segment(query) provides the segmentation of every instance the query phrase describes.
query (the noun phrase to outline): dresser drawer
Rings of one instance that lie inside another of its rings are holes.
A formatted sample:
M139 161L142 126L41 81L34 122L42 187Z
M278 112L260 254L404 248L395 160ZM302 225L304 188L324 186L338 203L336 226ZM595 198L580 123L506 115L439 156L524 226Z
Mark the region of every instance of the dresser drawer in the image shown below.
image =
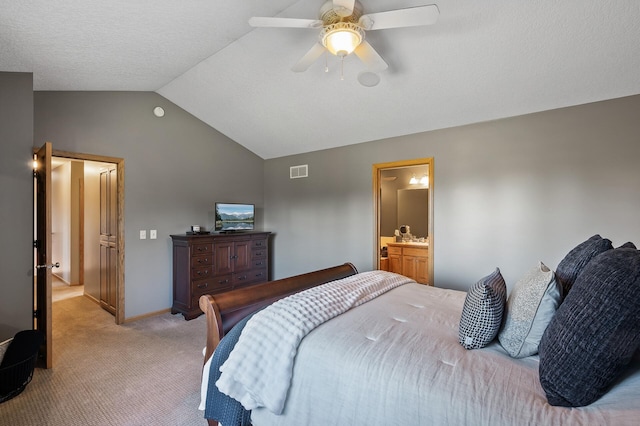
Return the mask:
M200 279L207 278L212 275L212 268L209 264L209 266L204 266L192 268L191 273L191 278L194 279Z
M264 258L252 259L251 264L252 265L251 268L253 269L257 269L266 268L267 266L268 261L266 257Z
M267 244L267 240L265 239L255 239L257 240L253 240L251 245L252 249L267 249L268 245Z
M260 249L261 248L255 249L255 248L251 250L251 258L252 260L261 259L266 259L267 257L267 250L266 248Z
M211 243L202 243L200 244L193 244L192 249L192 256L197 256L201 254L208 254L212 253L213 249L213 244Z
M233 274L233 282L234 288L250 283L255 283L260 282L267 281L267 271L266 267L261 269L253 269L245 272Z
M201 256L193 256L190 263L192 268L197 268L203 266L208 266L213 264L213 256L211 255L205 255Z
M218 277L201 280L194 280L191 284L191 288L192 294L198 298L200 296L204 294L213 294L222 291L230 290L232 286L230 275L227 280L222 277Z

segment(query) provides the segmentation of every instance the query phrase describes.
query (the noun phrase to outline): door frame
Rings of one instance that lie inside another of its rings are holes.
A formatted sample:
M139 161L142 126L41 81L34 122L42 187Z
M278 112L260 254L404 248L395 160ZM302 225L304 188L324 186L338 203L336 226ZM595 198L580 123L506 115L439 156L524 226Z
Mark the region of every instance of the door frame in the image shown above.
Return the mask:
M380 225L381 193L381 173L383 170L427 165L429 169L428 177L429 181L428 202L428 238L429 248L428 252L429 284L434 286L434 173L434 157L415 159L373 164L372 168L373 180L374 220L374 259L373 264L376 270L380 268Z
M117 174L117 200L118 204L117 215L117 249L118 253L117 260L117 283L116 287L117 295L117 303L115 317L115 324L123 324L125 321L125 287L124 268L125 250L124 227L124 205L125 161L123 158L73 152L58 150L54 148L52 151L52 156L70 159L90 161L116 164Z

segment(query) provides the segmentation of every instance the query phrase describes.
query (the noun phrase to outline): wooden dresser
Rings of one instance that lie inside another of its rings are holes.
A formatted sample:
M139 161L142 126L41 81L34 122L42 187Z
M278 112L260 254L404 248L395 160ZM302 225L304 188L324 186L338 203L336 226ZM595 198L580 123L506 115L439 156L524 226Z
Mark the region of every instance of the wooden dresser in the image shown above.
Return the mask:
M207 294L214 294L269 281L269 240L270 232L247 232L234 234L178 235L171 235L173 243L173 302L171 310L173 314L182 313L185 319L190 320L202 314L198 304L200 296Z
M413 279L418 283L429 284L429 260L428 245L424 243L388 243L388 271L401 274Z

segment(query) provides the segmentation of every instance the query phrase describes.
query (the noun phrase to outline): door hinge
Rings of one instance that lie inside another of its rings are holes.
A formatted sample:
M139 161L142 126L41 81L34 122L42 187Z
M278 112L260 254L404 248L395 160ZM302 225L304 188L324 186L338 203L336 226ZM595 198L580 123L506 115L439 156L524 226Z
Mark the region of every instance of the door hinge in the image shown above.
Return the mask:
M35 318L39 318L40 316L40 310L34 310L33 313L33 317Z
M38 248L39 247L39 243L38 240L34 240L33 242L33 246L34 248Z

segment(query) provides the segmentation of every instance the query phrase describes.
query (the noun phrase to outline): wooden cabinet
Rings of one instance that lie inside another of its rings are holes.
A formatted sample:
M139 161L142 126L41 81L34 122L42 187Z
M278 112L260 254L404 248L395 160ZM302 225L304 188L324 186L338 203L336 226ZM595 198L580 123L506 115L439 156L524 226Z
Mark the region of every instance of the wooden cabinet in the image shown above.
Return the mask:
M182 313L186 319L192 319L202 314L197 303L201 295L219 293L268 281L269 249L269 232L249 232L251 233L196 235L172 235L173 245L173 302L171 313Z
M394 246L388 246L388 270L395 273L402 274L402 248Z
M415 280L416 282L424 284L429 284L429 259L428 246L423 244L401 243L389 243L388 246L389 271L404 275Z

